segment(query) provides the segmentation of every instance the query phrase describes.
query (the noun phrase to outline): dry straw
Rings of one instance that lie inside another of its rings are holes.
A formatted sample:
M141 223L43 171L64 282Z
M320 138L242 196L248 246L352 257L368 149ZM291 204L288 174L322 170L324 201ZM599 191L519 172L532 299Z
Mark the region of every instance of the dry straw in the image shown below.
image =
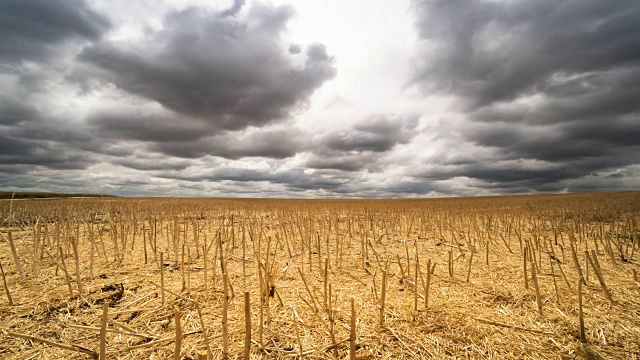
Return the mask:
M640 358L640 316L629 309L638 308L637 258L640 217L640 193L459 199L318 201L296 200L176 199L57 200L13 203L12 220L0 223L0 269L7 301L0 301L0 358L77 358L81 356L121 359L148 358L351 358L370 359L437 358ZM0 203L0 219L8 218L8 204ZM477 251L484 251L484 261L477 262Z

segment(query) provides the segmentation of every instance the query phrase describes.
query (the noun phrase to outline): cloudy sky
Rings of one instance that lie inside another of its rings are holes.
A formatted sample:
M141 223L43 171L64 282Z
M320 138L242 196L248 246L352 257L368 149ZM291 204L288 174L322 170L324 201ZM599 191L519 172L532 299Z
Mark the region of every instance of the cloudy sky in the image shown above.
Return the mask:
M1 0L0 5L0 189L108 193L118 195L316 197L396 197L625 190L640 189L640 3L636 0L428 0L424 1L352 0L214 1L160 0Z

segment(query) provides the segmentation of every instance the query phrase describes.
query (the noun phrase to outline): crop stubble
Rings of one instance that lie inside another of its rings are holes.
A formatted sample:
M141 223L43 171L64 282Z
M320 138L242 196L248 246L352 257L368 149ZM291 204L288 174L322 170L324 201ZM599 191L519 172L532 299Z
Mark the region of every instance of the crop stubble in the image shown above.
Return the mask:
M268 358L463 358L636 358L640 357L640 288L636 277L640 255L640 192L587 194L407 200L158 199L145 198L26 201L0 204L0 260L7 282L0 300L0 358L69 358L98 356L104 350L106 358L134 359L143 358ZM582 277L580 305L578 283Z

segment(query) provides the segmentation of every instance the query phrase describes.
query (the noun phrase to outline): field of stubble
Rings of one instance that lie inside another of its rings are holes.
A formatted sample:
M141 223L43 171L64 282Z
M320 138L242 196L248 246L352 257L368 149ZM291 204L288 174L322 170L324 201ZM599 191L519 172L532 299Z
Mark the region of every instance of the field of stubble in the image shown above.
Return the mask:
M109 199L72 199L0 202L0 260L4 278L0 301L0 359L45 359L105 357L109 359L318 358L402 359L407 358L540 358L637 359L640 355L640 192L412 200L275 200L127 198ZM582 312L584 333L579 327Z

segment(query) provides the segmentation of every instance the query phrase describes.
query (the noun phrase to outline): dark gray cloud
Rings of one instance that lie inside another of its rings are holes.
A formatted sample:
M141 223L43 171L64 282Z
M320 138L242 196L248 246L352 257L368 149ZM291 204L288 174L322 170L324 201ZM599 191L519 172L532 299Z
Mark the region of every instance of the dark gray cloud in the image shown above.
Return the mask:
M197 158L209 155L230 159L238 159L246 157L262 157L280 159L291 157L304 148L302 134L297 129L276 129L268 128L264 129L250 128L245 131L231 132L224 132L218 135L203 137L191 142L168 141L151 143L148 147L149 150L183 158Z
M426 177L439 179L455 176L480 179L486 187L498 190L507 189L525 192L534 190L559 191L572 179L589 179L597 184L597 172L620 168L640 163L640 101L640 36L640 3L633 1L604 2L592 0L550 1L435 1L420 1L416 4L418 32L427 44L415 82L426 92L451 95L458 99L455 109L465 121L459 131L465 142L459 146L494 149L493 158L461 164L447 164L442 168L431 168L424 171ZM531 167L532 161L545 166Z
M23 102L25 99L18 99L10 94L0 96L0 125L7 126L14 126L38 116L38 111L32 106Z
M0 4L0 65L5 65L11 63L18 63L25 60L38 61L45 59L54 50L67 40L93 40L97 39L110 28L110 22L105 16L91 9L84 0L49 1L45 0L2 0Z
M144 155L133 156L124 158L118 158L113 161L114 164L137 170L145 171L156 170L162 170L181 171L189 167L191 163L187 161L179 159L166 158L166 156L150 156L142 154Z
M307 161L305 165L310 168L317 169L332 169L351 172L360 171L370 164L373 159L370 154L362 155L364 154L342 154L330 153L326 155L322 153L318 154L316 153Z
M180 173L166 173L158 175L158 177L193 182L201 182L205 181L214 182L231 182L236 183L259 182L281 185L292 191L323 190L337 191L348 182L348 178L338 177L329 177L318 174L308 174L300 169L267 171L252 169L246 169L230 167L221 167L203 174L191 175Z
M91 137L53 114L61 110L50 106L48 92L54 87L48 81L61 71L61 63L69 59L70 54L93 41L98 41L112 26L107 17L95 11L83 0L55 1L40 1L36 0L20 1L9 0L0 2L0 162L8 172L26 173L29 169L44 168L61 170L82 169L91 163L92 155L80 149L89 145Z
M302 52L302 48L300 44L292 43L289 47L289 52L292 54L299 54Z
M310 168L325 170L331 169L352 172L363 170L375 171L379 170L376 160L386 153L390 152L396 145L409 143L419 132L417 128L418 118L414 116L404 116L388 114L378 114L369 116L361 120L351 127L343 130L331 130L315 136L309 149L311 154L305 165Z
M245 3L245 0L233 0L233 4L230 8L226 10L221 13L221 17L230 17L228 16L234 17L240 12Z
M23 170L23 166L36 166L54 169L78 169L86 167L91 162L91 154L80 150L83 146L90 147L91 138L77 129L68 127L66 123L55 117L49 115L35 104L28 95L19 99L12 94L13 89L5 88L6 92L0 93L0 164L16 166Z
M569 74L584 74L637 66L640 56L640 39L637 35L640 4L632 0L603 2L595 0L575 0L562 2L547 0L531 2L523 1L427 0L418 3L418 28L421 36L432 42L437 50L433 53L434 61L429 60L421 75L432 87L464 96L475 106L484 106L496 101L512 100L523 94L533 91L556 75Z
M170 11L164 19L162 31L146 30L145 37L138 42L119 42L101 38L111 27L110 21L83 2L73 0L64 2L12 1L0 3L0 47L4 50L0 59L0 173L25 174L12 185L6 177L5 185L17 186L21 183L38 184L34 174L42 171L81 170L91 166L102 166L101 171L118 168L126 173L150 174L155 171L184 171L192 166L203 167L199 159L223 158L235 160L245 158L282 159L293 156L307 147L301 131L292 124L291 115L303 109L312 93L336 73L332 58L324 45L313 43L290 53L289 42L282 37L292 13L291 7L256 4L244 9L244 1L235 1L230 8L219 13L193 7L180 11ZM73 111L73 100L86 95L93 97L77 112ZM290 179L300 186L311 183L299 175L278 181ZM48 175L47 184L56 188L64 179L54 180ZM140 179L123 179L122 184L136 184ZM57 94L61 89L67 96Z
M89 117L88 123L96 133L105 138L109 138L127 140L135 140L160 143L167 142L190 142L195 141L207 135L211 131L205 123L197 121L191 121L184 117L180 117L165 113L156 114L137 111L115 109L110 112L100 112Z
M25 165L42 166L54 169L74 169L83 168L89 163L89 157L85 154L79 153L67 148L64 144L48 141L33 141L2 135L0 132L0 164L7 165Z
M396 144L404 144L410 141L417 133L416 128L419 120L415 117L407 117L380 115L376 115L365 119L356 124L353 128L342 131L331 131L320 136L317 140L319 146L332 150L344 152L363 152L367 151L376 152L385 152L391 150Z
M185 119L180 120L180 127L196 118L207 125L209 133L218 130L239 130L251 126L262 126L286 119L306 103L310 95L326 81L334 77L336 73L332 58L322 44L313 44L307 47L305 54L290 54L288 44L281 37L292 14L291 7L253 4L244 18L237 18L234 9L242 3L237 1L229 16L217 16L201 8L191 8L166 15L161 30L149 32L145 38L135 43L111 41L102 41L85 50L80 59L93 66L73 74L76 80L92 83L97 75L102 82L114 84L124 91L158 103Z

